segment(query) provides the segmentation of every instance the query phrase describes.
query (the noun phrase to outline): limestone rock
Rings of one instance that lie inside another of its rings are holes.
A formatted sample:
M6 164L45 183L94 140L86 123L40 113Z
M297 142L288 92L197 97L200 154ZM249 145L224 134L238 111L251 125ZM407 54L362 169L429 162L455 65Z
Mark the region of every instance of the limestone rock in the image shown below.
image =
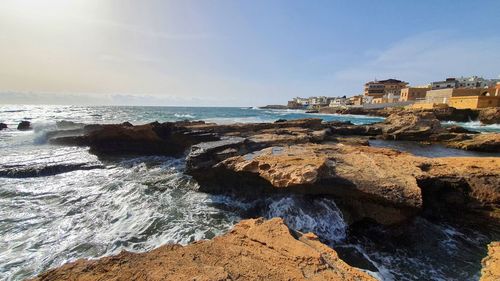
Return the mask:
M446 145L450 147L467 150L479 151L490 152L500 152L500 133L486 133L482 134L478 134L468 139L456 141L447 142Z
M497 107L493 108L489 108L483 109L480 111L478 119L479 119L481 123L486 124L500 124L500 107Z
M135 253L123 252L116 256L102 258L98 260L80 260L46 272L33 280L43 281L72 280L139 280L215 280L342 280L351 281L376 280L366 273L348 265L340 259L335 251L320 242L314 234L291 233L281 219L276 218L266 221L259 219L253 219L240 222L228 233L210 240L197 242L186 246L174 245L165 245L149 252L139 254Z
M281 147L272 147L241 156L232 157L216 165L212 171L206 171L206 177L210 172L214 173L213 179L224 178L226 183L230 186L237 186L239 192L244 192L248 189L255 193L259 191L268 192L284 192L314 194L339 197L351 208L351 212L356 219L367 217L385 224L397 223L418 212L422 205L420 191L415 176L422 172L414 163L418 158L407 154L387 149L337 144L304 144ZM220 192L220 190L212 190L213 185L204 185L206 178L200 180L201 189L210 192ZM219 182L216 188L221 188L224 183Z
M391 115L382 123L377 125L382 129L384 138L396 140L416 140L414 141L428 140L430 136L437 134L446 133L446 130L442 127L440 122L433 113L427 112L417 112L410 114L404 111L402 111Z
M500 242L496 241L489 244L488 247L488 255L482 261L483 269L482 267L480 281L495 281L500 280Z

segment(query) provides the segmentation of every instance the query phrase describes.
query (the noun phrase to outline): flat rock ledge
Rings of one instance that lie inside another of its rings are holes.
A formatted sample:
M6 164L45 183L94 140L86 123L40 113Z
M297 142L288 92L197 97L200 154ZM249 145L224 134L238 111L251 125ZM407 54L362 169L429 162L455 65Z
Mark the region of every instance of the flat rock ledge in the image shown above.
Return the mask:
M348 265L340 259L334 250L319 242L318 237L311 233L304 234L290 231L280 218L275 218L267 221L260 219L252 219L241 221L228 233L210 240L196 242L186 246L176 245L165 245L146 253L137 253L123 252L117 256L106 257L96 260L80 260L46 272L31 280L45 281L66 280L83 280L87 281L96 280L150 280L204 280L208 281L231 280L344 280L360 281L377 280L364 272Z
M199 182L201 191L212 193L221 193L230 192L247 196L264 196L271 193L298 193L332 197L339 203L348 222L352 223L367 218L388 225L402 222L415 215L423 212L430 216L438 217L442 216L461 217L464 212L480 213L488 218L498 218L498 207L500 203L500 157L454 158L427 158L389 149L339 143L319 144L307 143L302 144L275 146L221 159L220 154L214 153L214 161L200 169L188 163L188 172Z

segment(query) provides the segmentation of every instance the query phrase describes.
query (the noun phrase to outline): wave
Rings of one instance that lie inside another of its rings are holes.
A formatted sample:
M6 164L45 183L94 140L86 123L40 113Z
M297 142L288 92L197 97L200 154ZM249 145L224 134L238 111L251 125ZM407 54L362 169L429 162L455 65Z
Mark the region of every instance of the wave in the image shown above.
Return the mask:
M303 232L312 232L316 234L322 239L326 241L331 245L346 238L347 229L347 225L344 220L341 212L332 199L322 198L313 198L298 196L288 196L273 202L269 204L267 213L264 215L268 218L277 217L281 217L290 228Z
M196 118L196 116L189 114L185 114L175 113L174 116L178 118L188 118L192 119Z
M483 124L479 121L459 122L451 121L442 122L443 126L448 126L457 125L474 131L485 132L500 132L500 124Z

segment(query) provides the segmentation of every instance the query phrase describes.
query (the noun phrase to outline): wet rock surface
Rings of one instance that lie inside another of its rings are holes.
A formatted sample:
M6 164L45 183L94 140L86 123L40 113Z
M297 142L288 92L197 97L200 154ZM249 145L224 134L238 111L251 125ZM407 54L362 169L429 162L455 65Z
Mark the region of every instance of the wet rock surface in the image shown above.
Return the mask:
M479 134L472 137L471 138L447 143L447 146L460 149L469 150L489 152L500 152L500 133L490 133L488 134Z
M105 125L61 124L59 130L49 134L50 143L88 146L95 154L157 154L186 157L186 172L196 180L200 191L217 194L232 194L249 200L270 198L278 194L302 195L315 198L334 200L342 212L343 218L350 225L368 222L379 226L390 227L406 224L417 216L433 219L460 217L472 222L500 224L500 157L438 158L420 157L391 149L370 147L367 139L385 139L440 143L464 149L496 151L499 134L477 134L458 127L444 128L433 112L403 113L395 111L382 123L358 126L348 122L324 122L315 118L267 123L216 125L212 123L183 121L179 122L153 123L135 126L131 124ZM106 280L114 276L139 280L183 280L197 276L203 280L252 279L281 280L363 280L370 277L344 264L334 251L319 243L314 235L305 235L288 230L280 221L270 220L274 223L252 220L242 222L226 235L187 246L167 245L143 254L125 253L96 261L78 261L41 275L39 280ZM296 251L295 243L307 246L312 252ZM316 260L319 245L325 249ZM285 241L290 248L284 248L280 241ZM306 244L303 237L309 237Z
M29 130L33 129L31 127L31 123L28 121L22 121L18 124L17 128L18 130L23 131Z
M348 265L340 259L335 251L320 242L317 236L311 233L304 234L289 230L280 218L266 221L259 219L244 220L237 224L229 233L207 241L196 242L187 246L173 245L166 245L146 253L138 254L123 252L116 256L102 258L98 260L80 260L49 271L34 279L47 281L58 280L319 280L377 280L367 274Z
M495 107L497 108L490 108L482 109L479 114L478 118L482 124L500 124L500 107Z
M0 123L0 131L8 128L8 126L4 123Z

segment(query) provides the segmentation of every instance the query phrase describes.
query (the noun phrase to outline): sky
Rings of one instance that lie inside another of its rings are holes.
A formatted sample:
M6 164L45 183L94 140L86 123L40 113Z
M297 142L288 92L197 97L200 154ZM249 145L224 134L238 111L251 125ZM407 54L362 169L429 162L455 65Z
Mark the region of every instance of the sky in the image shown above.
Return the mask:
M487 78L498 78L500 74L500 1L430 0L411 1L367 0L348 1L268 0L239 1L235 0L135 0L2 0L0 6L0 103L164 105L205 106L253 106L284 103L295 96L350 96L361 93L365 82L376 79L398 78L415 86L450 77L478 75Z

